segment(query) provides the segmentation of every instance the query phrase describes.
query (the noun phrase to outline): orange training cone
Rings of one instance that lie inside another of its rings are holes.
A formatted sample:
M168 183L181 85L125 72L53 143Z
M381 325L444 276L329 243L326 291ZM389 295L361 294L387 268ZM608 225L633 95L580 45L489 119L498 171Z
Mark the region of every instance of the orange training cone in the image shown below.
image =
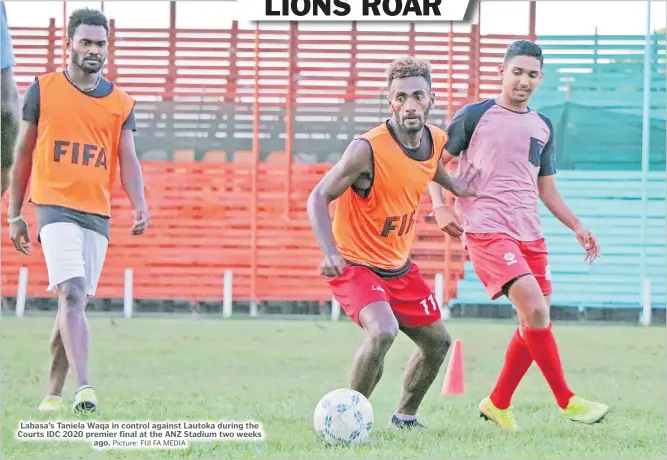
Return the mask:
M453 344L453 348L446 372L441 393L441 395L460 395L465 394L466 390L465 385L465 380L463 359L462 342L458 338Z

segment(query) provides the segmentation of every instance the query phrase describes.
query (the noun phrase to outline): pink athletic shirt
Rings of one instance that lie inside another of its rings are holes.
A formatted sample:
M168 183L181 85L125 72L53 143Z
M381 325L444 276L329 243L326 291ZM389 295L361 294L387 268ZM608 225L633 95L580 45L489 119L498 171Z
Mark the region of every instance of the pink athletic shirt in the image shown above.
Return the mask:
M463 227L466 233L504 233L520 241L533 241L543 238L538 210L538 177L556 174L554 139L552 122L547 116L536 111L516 112L498 105L492 98L467 105L458 111L447 129L449 137L446 149L450 154L459 157L458 173L467 170L471 164L479 174L470 185L481 197L456 198L455 209L464 220Z

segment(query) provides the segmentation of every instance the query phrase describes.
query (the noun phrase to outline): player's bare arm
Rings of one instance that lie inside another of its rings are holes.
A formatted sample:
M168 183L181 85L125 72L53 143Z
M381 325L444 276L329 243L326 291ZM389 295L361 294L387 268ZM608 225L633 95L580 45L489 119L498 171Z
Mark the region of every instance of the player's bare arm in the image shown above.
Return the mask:
M21 114L18 88L12 72L12 68L10 67L0 71L0 103L2 122L0 156L1 154L0 171L0 190L3 196L9 185L9 173L13 160L12 156L14 149L20 123Z
M8 217L10 224L10 237L17 251L27 254L30 254L30 240L26 222L20 217L28 184L29 184L33 160L33 152L36 142L38 129L36 125L23 119L20 124L18 137L14 154L15 161L10 174Z
M600 247L596 237L584 225L569 208L556 186L554 175L538 177L538 185L539 197L552 214L561 222L574 232L579 242L586 251L585 261L591 263L600 255Z
M454 210L447 207L444 198L443 188L449 190L456 196L475 196L475 193L459 193L462 187L467 188L476 174L469 174L474 172L471 166L460 177L454 178L447 173L447 165L455 158L459 157L468 147L472 131L470 127L470 106L468 105L457 111L446 129L448 137L446 145L442 152L439 167L433 180L428 187L433 206L433 211L440 229L455 237L461 236L463 231Z
M362 189L367 188L368 184L363 184L363 175L372 172L372 155L371 150L367 142L363 140L354 140L348 147L343 154L341 159L334 166L322 179L310 194L307 204L307 209L311 225L318 244L324 254L325 259L320 268L321 273L326 276L335 276L341 273L346 263L340 255L335 243L331 226L331 220L329 212L329 204L337 199L350 187L356 183Z
M450 187L454 188L459 187L466 187L464 190L466 194L458 196L474 196L474 192L469 191L466 184L462 178L454 178L447 173L445 164L449 160L445 158L445 162L441 161L432 182L428 186L429 193L431 197L434 215L440 229L453 237L458 237L462 235L463 231L460 220L453 209L447 206L444 200L443 188L451 191ZM450 155L443 152L443 158L446 156L451 158Z
M458 197L469 197L476 196L476 192L471 189L470 185L479 172L474 171L472 167L467 168L460 176L453 176L448 173L446 169L446 163L451 161L451 155L444 151L433 179L433 181L445 189L449 191L454 195Z
M454 157L445 150L442 154L441 160L433 180L428 187L429 193L432 201L433 211L439 228L451 236L458 237L462 235L463 231L460 220L453 209L450 209L444 202L443 188L450 191L456 196L477 196L475 192L470 189L470 184L479 172L470 167L462 174L458 177L452 176L446 171L446 166Z
M131 231L132 234L139 235L145 231L149 223L149 217L145 200L143 176L141 168L136 152L133 133L131 130L122 130L118 152L119 158L121 181L134 210L134 221Z
M445 206L444 196L444 192L442 186L434 180L428 184L428 190L432 201L432 205L434 209L438 207ZM443 149L441 156L440 162L437 173L439 173L441 168L444 168L446 174L446 168L449 162L455 158L455 157L445 150Z

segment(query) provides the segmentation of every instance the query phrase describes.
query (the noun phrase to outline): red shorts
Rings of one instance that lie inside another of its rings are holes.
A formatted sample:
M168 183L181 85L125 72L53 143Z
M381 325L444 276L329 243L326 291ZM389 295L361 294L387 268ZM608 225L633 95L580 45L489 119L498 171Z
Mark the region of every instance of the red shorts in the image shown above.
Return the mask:
M544 238L534 241L522 242L502 233L467 233L465 237L466 246L475 272L493 301L503 295L502 289L505 284L520 276L531 274L535 277L544 295L550 295L552 291L551 275L548 264L548 253Z
M417 266L413 262L410 271L402 276L390 279L383 279L366 267L348 264L340 275L332 278L326 277L334 297L340 304L347 316L361 326L358 316L361 310L368 304L379 301L388 302L399 324L404 327L409 328L419 327L436 322L441 319L441 312L433 293L422 276Z

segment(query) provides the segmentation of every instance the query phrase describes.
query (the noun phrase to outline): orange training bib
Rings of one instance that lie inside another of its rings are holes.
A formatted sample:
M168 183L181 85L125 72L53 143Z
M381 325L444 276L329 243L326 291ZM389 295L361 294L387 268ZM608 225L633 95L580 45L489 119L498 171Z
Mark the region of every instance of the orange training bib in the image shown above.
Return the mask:
M372 148L374 168L371 190L367 198L362 198L350 187L337 201L333 226L334 237L341 254L345 259L355 263L390 270L401 268L407 263L416 231L415 225L417 211L427 186L433 180L447 136L445 131L435 126L426 124L425 128L431 133L432 143L432 153L428 159L421 161L409 157L393 137L387 126L383 123L360 137L369 141Z
M106 97L96 98L85 95L72 85L61 71L39 76L40 100L40 114L37 139L33 155L32 178L30 189L30 200L37 204L57 205L85 212L110 216L110 191L115 178L118 158L118 148L123 124L134 108L134 100L126 93L115 86L112 92Z

